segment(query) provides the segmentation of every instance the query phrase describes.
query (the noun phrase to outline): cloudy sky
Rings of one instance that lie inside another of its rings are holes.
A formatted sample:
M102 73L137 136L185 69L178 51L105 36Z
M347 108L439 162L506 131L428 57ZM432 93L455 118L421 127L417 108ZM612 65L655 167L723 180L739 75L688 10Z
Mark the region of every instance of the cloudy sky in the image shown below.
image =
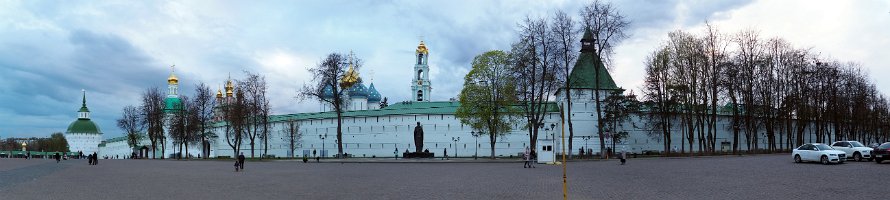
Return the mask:
M0 0L0 137L47 136L53 132L63 132L75 118L80 105L81 89L85 89L92 116L107 138L123 135L114 122L123 106L139 104L139 94L146 88L154 86L165 88L171 65L175 65L183 93L189 95L197 82L203 82L216 87L221 86L228 75L240 78L245 70L265 75L270 83L271 103L276 114L319 111L317 103L294 100L296 89L309 81L306 69L317 64L322 57L331 52L353 52L366 62L361 74L364 79L373 82L380 92L392 102L407 100L414 52L419 40L423 39L429 48L434 100L444 100L456 96L473 56L492 49L506 50L516 38L517 23L527 16L547 16L561 9L577 18L577 11L589 1L303 1L90 1L16 1ZM882 92L890 93L890 80L879 79L890 74L890 57L886 49L890 44L890 1L662 1L616 1L619 10L632 21L629 38L616 49L615 66L611 72L618 85L637 91L642 82L644 58L666 39L668 32L679 29L697 32L708 19L726 34L745 29L757 29L765 37L780 36L801 47L812 48L826 57L858 62L869 72Z

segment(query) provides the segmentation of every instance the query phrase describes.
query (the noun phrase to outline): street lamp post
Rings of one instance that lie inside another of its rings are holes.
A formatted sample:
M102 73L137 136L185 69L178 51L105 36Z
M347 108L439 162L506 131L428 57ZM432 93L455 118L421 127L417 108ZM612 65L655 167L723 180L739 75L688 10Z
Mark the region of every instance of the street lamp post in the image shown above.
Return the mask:
M581 136L581 138L585 140L585 145L584 147L585 151L589 148L587 144L588 144L589 139L591 139L591 136ZM582 154L586 152L581 152L581 154ZM590 156L589 154L588 156Z
M457 143L460 139L460 137L452 137L452 139L454 142L454 156L456 159L458 155L457 150Z
M323 145L322 150L320 154L322 154L322 157L325 153L325 142L324 142L327 136L327 133L323 134L325 135L319 135L319 138L323 140L322 145Z

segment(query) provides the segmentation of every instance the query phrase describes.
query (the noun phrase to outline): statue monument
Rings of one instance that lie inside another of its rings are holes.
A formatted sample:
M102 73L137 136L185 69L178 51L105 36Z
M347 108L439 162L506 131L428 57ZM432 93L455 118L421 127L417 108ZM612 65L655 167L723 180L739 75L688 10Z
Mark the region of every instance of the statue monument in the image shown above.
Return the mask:
M418 122L417 121L417 125L414 130L414 138L415 148L415 152L421 152L423 148L423 140L424 136L423 129L420 123Z
M408 149L406 149L406 152L402 154L404 158L432 158L434 157L434 153L430 153L429 151L423 151L423 144L424 134L422 125L418 122L417 121L417 126L415 127L413 136L414 140L415 148L415 152L408 152Z

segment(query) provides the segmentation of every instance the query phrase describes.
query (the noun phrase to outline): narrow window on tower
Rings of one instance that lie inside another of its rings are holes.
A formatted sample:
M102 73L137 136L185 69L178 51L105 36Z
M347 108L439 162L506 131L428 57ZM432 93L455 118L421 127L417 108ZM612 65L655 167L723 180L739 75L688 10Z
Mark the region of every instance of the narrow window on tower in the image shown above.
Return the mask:
M422 90L418 90L417 93L417 101L423 101L423 95Z
M423 54L418 54L417 64L420 65L422 64L423 56Z

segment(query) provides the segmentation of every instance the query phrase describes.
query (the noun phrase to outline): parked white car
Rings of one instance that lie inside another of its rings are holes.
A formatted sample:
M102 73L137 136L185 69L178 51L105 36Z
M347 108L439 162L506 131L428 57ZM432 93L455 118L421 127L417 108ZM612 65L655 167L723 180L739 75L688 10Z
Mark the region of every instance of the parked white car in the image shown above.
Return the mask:
M873 150L873 148L867 147L857 141L837 141L830 146L836 150L844 151L846 155L850 155L852 157L847 157L848 159L851 158L856 161L861 161L866 158L868 161L872 161L873 157L871 153Z
M823 164L836 163L843 163L846 158L845 152L837 150L835 150L831 147L825 144L819 143L809 143L801 146L793 150L792 155L795 162L798 163L805 161L817 161Z

